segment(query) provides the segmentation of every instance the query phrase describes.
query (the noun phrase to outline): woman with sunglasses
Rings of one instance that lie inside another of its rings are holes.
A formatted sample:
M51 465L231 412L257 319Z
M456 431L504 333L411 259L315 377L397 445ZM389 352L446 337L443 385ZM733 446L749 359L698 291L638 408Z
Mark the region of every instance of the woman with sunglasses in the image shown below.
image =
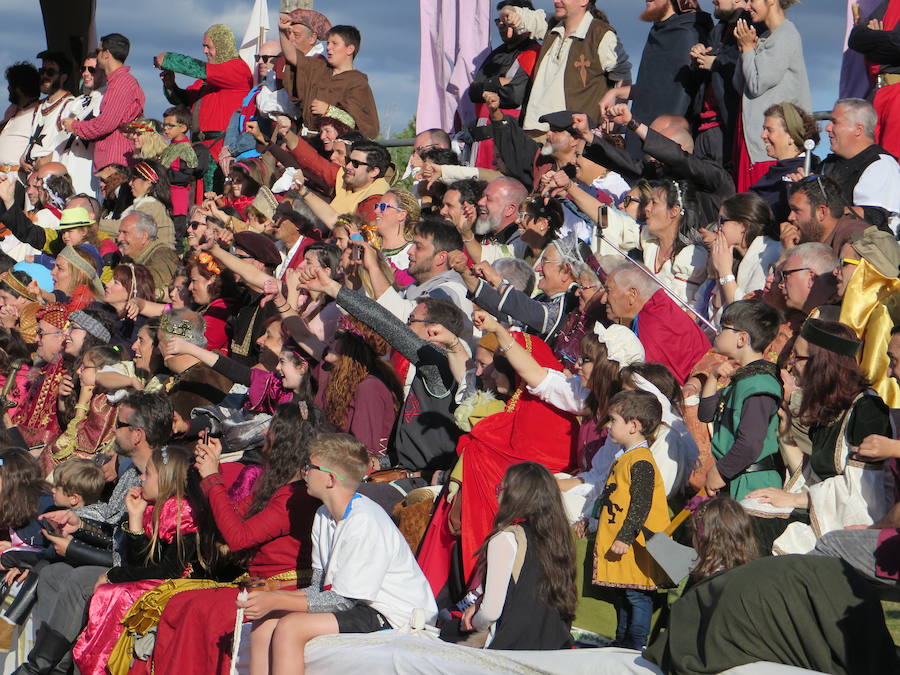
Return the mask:
M870 389L870 384L857 362L857 355L862 345L851 328L840 323L808 318L803 326L781 375L784 383L784 418L780 433L780 447L789 477L783 488L763 488L749 493L744 507L767 517L768 531L776 536L772 550L780 554L811 552L817 538L828 532L856 525L870 525L884 516L888 506L883 463L861 461L855 450L868 435L890 436L889 410L881 398ZM811 448L808 454L800 450L800 444Z
M412 244L413 230L420 217L420 208L416 199L410 192L401 188L394 188L383 194L381 199L375 206L375 227L381 239L380 251L396 272L401 274L395 274L395 281L404 286L415 282L406 272L409 266L408 252Z

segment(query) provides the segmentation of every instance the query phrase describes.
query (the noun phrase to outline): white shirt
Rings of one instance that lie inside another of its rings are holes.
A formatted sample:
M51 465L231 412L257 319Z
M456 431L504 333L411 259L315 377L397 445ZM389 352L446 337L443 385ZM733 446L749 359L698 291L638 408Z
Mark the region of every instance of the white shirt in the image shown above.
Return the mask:
M860 177L854 189L853 200L855 206L871 206L883 208L895 216L889 221L896 237L898 231L897 216L900 212L900 167L895 159L889 155L881 154L878 159L867 167Z
M684 246L673 258L666 260L656 272L656 261L659 248L659 241L644 229L641 233L641 246L643 253L643 260L645 267L654 272L663 284L686 302L692 303L699 287L708 277L706 270L709 253L704 245L700 244Z
M323 504L316 513L312 529L312 567L323 570L323 588L332 590L343 597L366 603L386 617L393 628L401 628L409 623L413 610L418 608L424 611L426 624L435 625L437 608L429 583L417 563L408 544L383 508L365 496L357 495L351 503L348 515L338 522Z
M31 136L34 107L18 112L10 118L0 133L0 165L18 165Z
M61 100L49 105L42 100L33 118L31 133L35 138L36 142L29 153L32 160L50 155L55 162L59 159L59 155L69 137L68 133L58 128L57 124L60 117L69 117L72 113L72 105L75 100L73 96L67 94L63 96Z

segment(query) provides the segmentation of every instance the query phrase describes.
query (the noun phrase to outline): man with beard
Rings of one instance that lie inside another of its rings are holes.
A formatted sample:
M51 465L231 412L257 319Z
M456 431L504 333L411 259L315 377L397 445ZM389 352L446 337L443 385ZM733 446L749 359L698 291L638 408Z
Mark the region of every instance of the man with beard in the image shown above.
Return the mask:
M790 211L787 222L781 224L780 240L785 250L791 249L799 244L810 242L819 242L830 246L836 256L840 254L843 244L853 236L866 230L871 224L847 211L847 205L841 194L840 188L830 177L813 175L791 184L789 203Z
M689 181L696 189L703 223L716 221L721 202L735 193L733 178L716 160L698 158L694 153L694 142L686 118L668 115L660 116L648 126L632 116L631 110L624 104L617 104L607 110L607 118L614 123L625 125L640 142L644 158L637 161L628 151L613 144L607 139L595 136L590 129L589 121L580 116L576 121L577 130L585 140L584 156L594 162L620 174L627 180L642 178L653 180L665 178Z
M19 62L6 69L5 73L8 89L10 105L0 126L0 173L18 174L20 161L28 145L31 134L32 121L40 96L40 85L41 77L35 67L29 63ZM9 177L15 180L15 174Z
M823 161L821 172L830 177L841 187L842 196L849 204L861 208L864 218L872 224L880 227L889 226L897 234L897 215L900 211L900 169L896 159L874 141L877 122L877 115L871 103L861 99L850 98L838 100L833 107L826 130L829 136L832 153Z
M82 77L82 93L69 108L69 112L77 122L92 119L99 115L102 97L106 87L105 71L98 64L98 53L95 49L84 59L81 71ZM76 192L95 194L98 188L98 182L93 173L93 149L91 142L71 134L63 147L60 157L61 163L65 164L73 181Z
M66 135L57 125L68 105L75 100L64 87L72 67L70 59L64 53L46 50L36 56L42 60L40 71L40 91L45 97L41 101L33 118L30 138L20 161L20 166L24 171L29 172L42 163L58 160L60 146L66 139Z
M634 85L624 85L611 89L601 99L600 106L603 113L618 101L633 100L632 113L639 120L654 120L663 115L684 116L694 123L692 107L700 82L699 72L692 68L691 48L698 43L705 42L712 27L712 19L707 13L699 11L698 0L646 0L646 7L639 19L652 24L643 52L637 79ZM634 158L641 157L641 141L633 133L626 137L627 148Z
M627 54L604 13L596 9L594 0L554 0L554 17L548 23L542 10L530 10L511 3L501 8L500 20L514 31L519 30L537 39L543 39L543 44L535 66L533 82L525 112L523 127L528 130L547 131L548 125L540 117L561 110L588 110L593 108L611 86L630 83L631 77L631 65Z
M518 226L519 206L527 196L527 191L521 183L509 177L499 177L488 183L477 203L477 217L472 228L460 231L468 256L476 263L481 261L492 262L502 257L524 258L527 246L521 239Z
M338 216L342 214L374 209L374 204L391 187L384 177L391 164L390 155L385 147L372 141L365 140L354 143L351 147L346 163L343 168L338 170L335 183L335 196L330 203L314 193L305 184L300 190L300 196L318 218L330 229L336 224ZM302 173L298 171L294 176L295 183L303 183L305 179Z
M499 170L530 188L537 189L542 175L548 171L571 170L573 175L582 140L581 136L573 127L575 117L578 112L565 110L544 115L539 120L550 128L542 145L530 138L515 120L503 114L499 108L499 96L492 92L484 92L484 99L490 113L491 125L475 128L480 138L494 138L495 156Z
M730 164L740 110L742 90L735 86L733 79L741 55L733 32L739 18L747 18L748 0L713 0L714 15L718 22L710 34L706 44L698 43L691 48L690 55L696 68L704 73L702 104L696 138L695 155L714 160L721 164Z
M130 42L124 35L113 33L101 38L96 63L103 69L107 82L107 89L102 98L97 116L79 121L74 117L62 119L61 124L65 131L85 140L93 142L93 168L97 171L111 164L127 165L134 149L134 143L120 131L120 127L142 115L145 101L145 94L125 63L130 51Z

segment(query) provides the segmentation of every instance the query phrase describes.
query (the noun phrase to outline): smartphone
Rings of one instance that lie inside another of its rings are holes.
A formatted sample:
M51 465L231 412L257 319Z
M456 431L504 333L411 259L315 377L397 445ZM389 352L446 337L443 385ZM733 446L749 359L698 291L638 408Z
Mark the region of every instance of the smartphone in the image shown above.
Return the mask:
M601 229L605 229L608 224L608 204L601 204L598 211L598 225Z
M52 535L57 536L62 536L62 526L57 522L53 520L49 519L42 519L41 522L42 525L45 530Z
M363 247L360 245L353 245L351 253L351 259L357 262L361 261L363 257ZM365 240L360 233L352 233L349 238L351 242L357 242L361 244L365 244Z

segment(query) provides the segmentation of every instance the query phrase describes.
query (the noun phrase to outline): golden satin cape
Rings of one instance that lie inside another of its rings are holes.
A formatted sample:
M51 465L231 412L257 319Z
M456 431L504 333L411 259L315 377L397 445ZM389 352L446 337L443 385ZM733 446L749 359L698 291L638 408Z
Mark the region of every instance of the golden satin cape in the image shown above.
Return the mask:
M894 323L889 307L895 305L900 297L900 279L883 277L866 259L861 259L846 288L841 307L840 322L852 327L863 343L858 359L863 371L872 383L872 387L891 409L900 407L900 387L888 374L887 348Z

